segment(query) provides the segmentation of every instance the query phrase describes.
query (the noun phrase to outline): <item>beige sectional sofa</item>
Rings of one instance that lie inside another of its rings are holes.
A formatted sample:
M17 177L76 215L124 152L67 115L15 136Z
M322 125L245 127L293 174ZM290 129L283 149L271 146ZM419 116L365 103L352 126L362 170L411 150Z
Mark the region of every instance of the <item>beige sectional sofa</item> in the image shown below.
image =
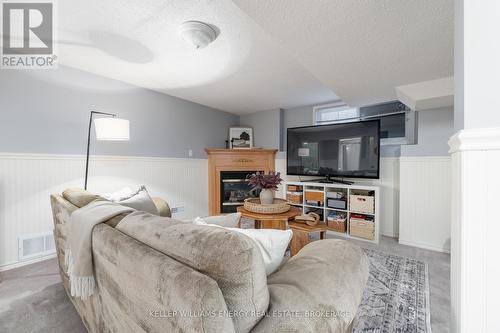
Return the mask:
M368 276L368 260L360 248L346 241L338 240L322 240L309 244L274 273L266 277L261 255L253 241L245 236L225 229L187 223L167 217L153 219L150 214L134 212L144 215L140 222L125 229L127 234L114 228L126 215L118 216L94 227L92 234L92 249L97 292L85 301L69 296L89 332L302 332L350 332ZM85 191L72 189L51 197L57 252L62 280L67 293L69 284L64 261L69 217L73 211L100 198ZM169 215L168 205L160 200L155 200L160 215Z

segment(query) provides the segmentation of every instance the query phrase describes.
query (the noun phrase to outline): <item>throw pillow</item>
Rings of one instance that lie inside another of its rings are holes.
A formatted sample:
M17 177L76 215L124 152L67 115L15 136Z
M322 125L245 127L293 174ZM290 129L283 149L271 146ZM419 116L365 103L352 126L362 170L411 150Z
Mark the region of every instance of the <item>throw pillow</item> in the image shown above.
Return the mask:
M266 275L270 275L276 271L280 266L284 258L285 253L287 249L293 234L292 230L261 229L251 229L229 228L213 224L207 224L206 219L196 218L193 224L202 225L206 225L223 228L241 233L252 239L257 246L262 256L265 267Z
M241 218L241 213L229 213L231 214L202 217L204 218L198 217L193 220L185 220L185 222L193 223L198 224L208 224L215 225L223 227L232 228L238 228L238 225ZM201 221L201 223L197 222Z
M123 200L118 201L119 204L136 209L137 210L147 212L158 216L158 211L152 199L149 195L144 185L143 185L134 193L130 197L122 199Z
M125 187L115 192L102 194L101 197L102 197L107 200L114 202L118 202L131 197L136 193L129 187Z

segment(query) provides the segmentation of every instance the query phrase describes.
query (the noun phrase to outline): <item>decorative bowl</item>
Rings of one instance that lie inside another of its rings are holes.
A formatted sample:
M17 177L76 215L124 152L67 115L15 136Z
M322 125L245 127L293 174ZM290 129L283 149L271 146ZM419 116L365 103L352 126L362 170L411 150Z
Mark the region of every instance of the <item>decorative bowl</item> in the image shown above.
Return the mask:
M278 214L286 212L290 210L290 206L287 201L287 200L275 198L273 204L261 204L260 199L256 198L249 198L244 200L244 208L251 212L263 214Z

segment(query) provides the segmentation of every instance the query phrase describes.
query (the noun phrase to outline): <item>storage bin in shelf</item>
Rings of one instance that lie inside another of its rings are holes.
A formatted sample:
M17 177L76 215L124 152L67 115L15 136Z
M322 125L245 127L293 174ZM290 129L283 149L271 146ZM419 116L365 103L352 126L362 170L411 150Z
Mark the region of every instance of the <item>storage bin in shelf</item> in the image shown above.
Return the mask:
M286 195L287 197L287 201L292 204L302 204L303 202L303 196L302 192L294 192L288 191Z
M355 214L351 213L349 223L349 232L351 236L362 238L370 240L375 240L375 222L372 216L370 216L359 214Z
M333 211L328 212L326 219L327 227L331 230L341 233L346 233L347 229L347 212L336 211L332 210Z
M286 196L287 201L292 204L303 204L303 186L297 185L287 185L287 189Z
M294 192L302 192L303 190L303 186L301 185L288 185L287 187L287 191Z
M349 200L349 210L355 212L371 214L374 214L375 210L375 199L373 191L355 190L351 190Z
M306 188L304 192L304 204L312 206L323 207L324 203L324 193L323 191L308 189Z

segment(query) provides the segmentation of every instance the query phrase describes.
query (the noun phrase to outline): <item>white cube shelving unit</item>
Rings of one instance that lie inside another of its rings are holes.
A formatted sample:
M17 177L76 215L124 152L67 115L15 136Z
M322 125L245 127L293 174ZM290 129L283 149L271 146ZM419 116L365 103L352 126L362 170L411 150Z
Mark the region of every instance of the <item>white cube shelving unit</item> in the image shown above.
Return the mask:
M328 214L331 211L337 211L347 213L346 229L345 233L338 232L328 228L328 231L338 236L360 240L375 243L379 242L380 221L379 218L379 198L380 188L377 186L355 185L357 184L349 185L330 183L306 182L286 182L284 190L285 200L289 185L302 186L303 190L303 199L301 204L291 203L291 205L302 208L303 213L307 213L310 209L316 209L323 210L323 223L326 223ZM351 214L359 214L373 217L374 223L374 239L368 239L350 235L350 220ZM369 191L374 193L374 212L370 213L354 211L350 210L350 197L351 193L356 193L356 191ZM327 207L327 192L334 192L336 191L341 191L347 193L347 205L346 210ZM305 192L308 191L323 192L323 206L307 205L306 200Z

